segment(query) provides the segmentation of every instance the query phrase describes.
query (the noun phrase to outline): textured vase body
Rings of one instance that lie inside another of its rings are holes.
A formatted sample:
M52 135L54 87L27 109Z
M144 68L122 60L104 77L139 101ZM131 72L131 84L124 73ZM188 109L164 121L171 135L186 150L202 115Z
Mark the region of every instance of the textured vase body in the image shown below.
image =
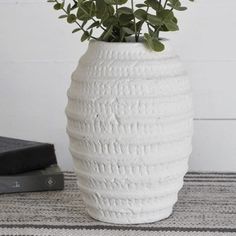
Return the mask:
M68 121L67 129L70 139L70 148L74 161L82 197L89 215L96 219L107 222L123 224L144 223L157 221L168 217L172 212L173 207L177 200L177 195L183 184L183 178L188 168L188 159L191 152L192 126L192 104L190 83L179 60L170 47L169 42L165 42L166 50L160 53L150 51L141 43L111 43L91 41L87 51L81 59L77 68L73 74L70 88L68 92L69 101L66 110Z

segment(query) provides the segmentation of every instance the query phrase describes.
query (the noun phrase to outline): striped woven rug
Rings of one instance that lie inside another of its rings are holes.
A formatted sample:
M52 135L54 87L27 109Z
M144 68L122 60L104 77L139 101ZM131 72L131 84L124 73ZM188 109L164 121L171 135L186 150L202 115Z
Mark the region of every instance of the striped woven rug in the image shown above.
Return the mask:
M115 225L99 222L89 217L86 213L82 202L80 198L80 193L77 187L75 175L71 172L65 172L65 191L46 192L0 195L0 236L10 235L39 236L58 236L62 235L69 236L155 236L199 236L212 235L216 236L227 235L236 235L236 173L188 173L185 178L185 184L179 195L179 200L174 208L174 212L170 218L157 223L138 225Z

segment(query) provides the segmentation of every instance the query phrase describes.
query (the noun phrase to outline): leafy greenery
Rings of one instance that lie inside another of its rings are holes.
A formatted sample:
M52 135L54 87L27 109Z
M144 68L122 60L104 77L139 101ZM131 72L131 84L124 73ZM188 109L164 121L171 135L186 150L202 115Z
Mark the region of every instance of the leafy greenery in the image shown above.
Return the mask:
M110 42L126 42L130 37L134 37L136 42L140 41L140 36L143 35L146 45L153 50L158 52L164 50L164 46L160 39L160 32L175 31L179 30L177 19L174 14L175 11L183 11L187 9L186 7L182 6L180 0L145 0L144 3L134 5L134 0L130 0L130 4L127 0L74 0L71 2L66 4L65 0L47 0L55 5L53 9L62 11L64 13L58 17L65 20L69 23L77 26L71 33L82 31L81 41L92 39ZM94 31L96 29L101 29L97 31L101 33L99 37L95 36ZM146 27L147 31L142 35L142 30Z

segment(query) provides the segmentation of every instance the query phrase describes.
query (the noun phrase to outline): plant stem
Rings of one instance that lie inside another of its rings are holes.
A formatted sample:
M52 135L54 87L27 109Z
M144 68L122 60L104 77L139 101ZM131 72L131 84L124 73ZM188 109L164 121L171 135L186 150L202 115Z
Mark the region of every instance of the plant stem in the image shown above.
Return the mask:
M77 21L74 22L80 27L83 32L88 32L80 25L81 24ZM95 37L91 35L90 37L97 40L98 38ZM66 14L68 13L64 10L66 9L63 9Z
M140 27L140 28L137 33L137 42L138 42L140 35L142 25L143 25L144 21L142 21L142 24Z
M89 17L90 17L90 19L94 22L96 22L96 20L92 17L90 15L82 6L80 6L81 10ZM99 26L103 31L107 32L107 29L100 24L99 23ZM114 34L112 33L113 38L115 38ZM77 21L75 22L79 25Z
M134 5L133 0L131 0L131 6L133 15L134 23L135 38L135 41L138 42L138 38L139 38L137 34L137 30L136 21L134 13Z
M118 0L116 0L115 3L115 15L117 19L117 25L119 29L120 27L119 17L118 10ZM116 32L120 40L122 37L120 29L118 34L118 32ZM115 40L118 40L116 38L118 37L114 37Z
M153 35L153 36L156 35L157 35L158 38L159 36L159 31L162 26L162 24L160 24L160 25L155 31ZM169 14L167 14L167 15L162 21L163 24L164 22L166 17L169 16L170 12L172 12L174 8L172 7L170 10Z
M168 1L169 0L166 0L164 4L164 8L166 8Z
M87 11L81 6L80 5L81 10L88 16L89 16L91 20L93 20L95 22L97 21L92 17L91 17ZM105 28L101 25L98 26L105 31L106 31L106 28Z
M89 16L91 20L93 20L95 22L97 21L92 17L91 17L87 11L82 7L80 5L80 7L85 14L87 14L87 16ZM107 29L100 24L99 23L99 27L106 32L107 32ZM115 38L114 34L112 33L113 38Z
M162 5L162 0L159 0L160 7L159 5L158 9L159 11Z
M116 11L116 15L118 21L119 16L118 15L118 0L116 0L116 6L115 4ZM119 20L118 23L119 25Z
M73 22L76 23L79 27L84 33L87 32L80 24L78 21ZM69 15L65 8L63 7L62 10L66 13L67 17ZM90 38L97 40L98 38L95 37L91 35ZM54 1L57 3L60 3L56 0Z
M143 20L141 27L140 25L140 27L139 31L137 33L137 42L139 39L140 35L142 26L144 22ZM147 6L146 13L148 13L149 7L150 6Z

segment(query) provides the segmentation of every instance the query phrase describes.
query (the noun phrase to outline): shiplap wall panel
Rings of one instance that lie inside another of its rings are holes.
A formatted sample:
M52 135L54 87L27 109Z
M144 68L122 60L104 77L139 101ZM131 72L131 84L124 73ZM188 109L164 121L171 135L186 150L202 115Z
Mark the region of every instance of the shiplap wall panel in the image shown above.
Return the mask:
M75 27L66 23L65 20L57 19L59 14L51 7L54 6L45 1L44 3L26 4L16 3L18 4L0 4L0 20L1 18L0 27L1 32L0 41L2 46L0 48L0 61L16 62L35 61L77 61L80 55L82 54L86 47L86 43L81 47L79 34L72 34L71 32Z
M52 9L52 5L43 0L0 0L0 135L12 136L55 143L59 162L64 169L72 169L72 162L67 147L68 141L65 131L65 121L64 109L67 101L66 92L69 85L70 76L80 57L86 49L87 43L80 44L80 34L70 34L74 27L56 18L60 14ZM227 170L236 171L236 157L234 141L236 137L236 96L235 92L236 82L236 50L234 45L236 41L236 19L234 10L236 6L236 0L196 0L195 3L190 3L186 0L189 10L179 14L180 32L162 35L171 39L173 45L185 64L191 78L194 92L195 118L194 150L190 164L191 170Z
M60 63L48 62L33 62L29 63L13 63L9 65L8 63L0 63L0 135L20 138L38 141L54 143L58 160L63 169L72 169L72 161L68 149L68 139L66 133L66 126L65 107L67 102L66 93L69 86L71 72L74 68L73 64L64 62Z
M209 61L235 61L236 59L235 47L236 37L236 19L235 14L236 0L227 0L223 1L219 0L195 0L195 2L187 4L189 8L186 12L182 12L178 13L179 19L180 31L175 33L173 37L169 35L173 42L178 52L184 60L193 61L203 61L207 63ZM187 0L183 0L180 2L188 2Z
M214 119L218 118L225 119L236 119L236 95L235 91L236 85L236 61L198 61L196 62L192 62L184 63L187 69L191 79L193 91L195 115L195 118L200 119Z
M210 120L197 120L194 124L195 132L194 130L193 147L193 152L189 162L189 165L192 170L201 171L236 171L236 121Z

